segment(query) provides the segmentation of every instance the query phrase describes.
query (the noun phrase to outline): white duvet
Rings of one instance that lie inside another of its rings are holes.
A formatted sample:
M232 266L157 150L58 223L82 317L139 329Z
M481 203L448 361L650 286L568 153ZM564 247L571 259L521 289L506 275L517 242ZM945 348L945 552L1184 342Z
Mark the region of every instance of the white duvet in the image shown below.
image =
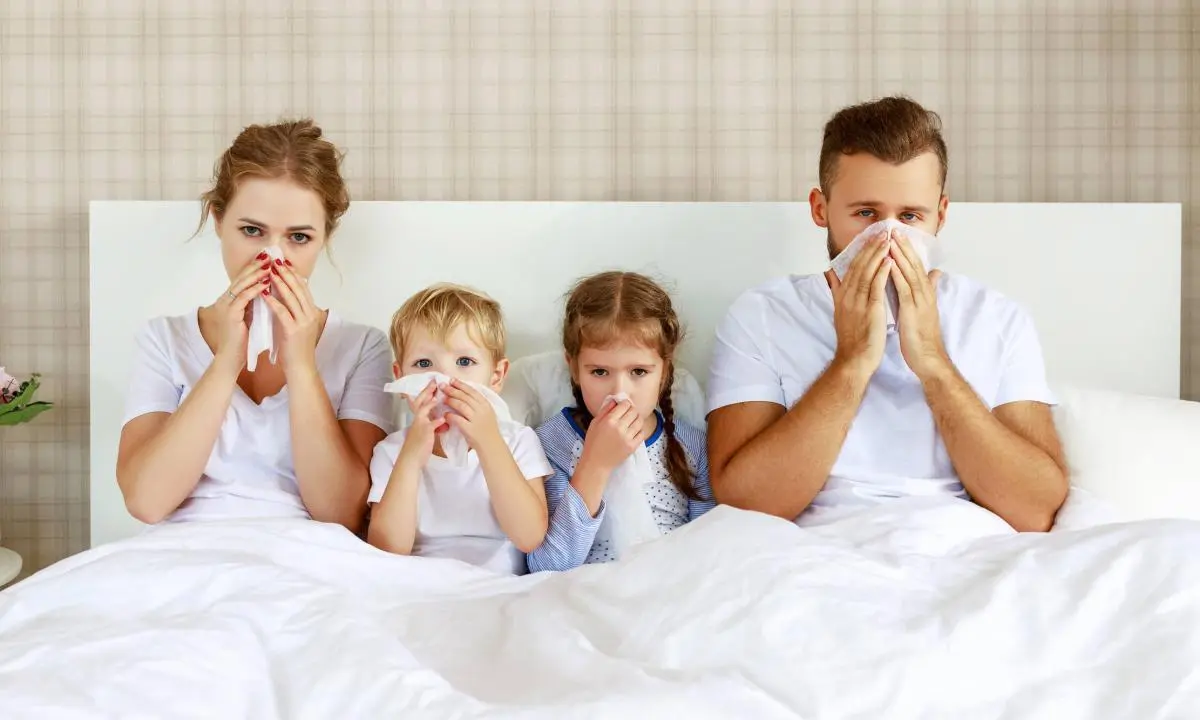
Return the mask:
M451 561L402 558L377 551L338 527L303 520L176 524L69 558L0 594L0 717L6 718L646 718L888 718L1145 720L1200 717L1200 522L1143 522L1040 535L1014 535L987 512L962 501L889 504L858 517L813 529L723 506L678 532L641 547L622 563L519 578L495 577Z

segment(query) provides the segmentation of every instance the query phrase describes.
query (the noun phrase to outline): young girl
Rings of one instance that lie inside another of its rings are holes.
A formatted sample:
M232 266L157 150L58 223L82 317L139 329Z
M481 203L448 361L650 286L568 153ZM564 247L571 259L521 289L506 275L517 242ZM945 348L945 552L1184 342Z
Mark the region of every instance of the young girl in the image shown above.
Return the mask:
M671 531L695 519L714 506L709 485L704 431L675 420L671 398L674 373L674 354L683 337L680 323L667 293L650 279L636 273L608 272L585 279L574 288L567 300L562 340L572 379L576 406L565 408L536 431L554 471L545 486L550 522L544 542L527 556L529 571L566 570L582 564L617 560L632 542ZM622 494L618 485L634 490Z

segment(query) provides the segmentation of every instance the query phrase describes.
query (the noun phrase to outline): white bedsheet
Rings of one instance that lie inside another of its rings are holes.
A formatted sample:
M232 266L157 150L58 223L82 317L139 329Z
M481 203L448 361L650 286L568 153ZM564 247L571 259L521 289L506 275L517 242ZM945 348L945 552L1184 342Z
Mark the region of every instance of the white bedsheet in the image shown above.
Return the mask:
M389 557L334 526L293 520L174 525L75 556L0 594L0 716L6 718L149 717L162 718L783 718L1158 719L1200 717L1200 522L1142 522L1042 535L1014 535L970 503L925 500L890 504L855 518L808 530L770 517L721 507L690 526L645 546L621 564L585 567L567 574L502 578L450 561Z

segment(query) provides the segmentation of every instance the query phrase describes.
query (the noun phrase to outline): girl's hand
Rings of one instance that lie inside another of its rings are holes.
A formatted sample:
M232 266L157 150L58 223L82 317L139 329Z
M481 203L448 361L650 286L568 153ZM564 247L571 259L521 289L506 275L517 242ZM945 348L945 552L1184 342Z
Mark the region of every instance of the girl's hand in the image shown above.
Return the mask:
M290 260L277 259L269 266L272 275L271 292L265 299L278 321L283 336L280 355L285 377L299 371L313 371L316 367L315 350L324 322L324 312L315 306L306 280L292 271Z
M592 421L587 429L579 465L586 464L598 470L610 473L630 456L645 441L644 424L637 410L628 399L611 405Z
M445 416L450 425L461 431L472 449L479 453L481 448L498 441L503 444L495 411L486 398L474 388L454 378L445 389L447 404L452 413Z
M435 444L436 434L446 427L446 419L431 417L438 404L436 396L437 386L435 381L431 381L425 389L414 398L407 398L414 419L408 430L396 464L410 463L417 468L423 468L431 455Z
M214 362L234 373L240 373L245 366L247 349L250 303L253 299L266 291L270 276L269 256L261 252L247 264L222 296L212 305L216 328L213 338L214 344Z

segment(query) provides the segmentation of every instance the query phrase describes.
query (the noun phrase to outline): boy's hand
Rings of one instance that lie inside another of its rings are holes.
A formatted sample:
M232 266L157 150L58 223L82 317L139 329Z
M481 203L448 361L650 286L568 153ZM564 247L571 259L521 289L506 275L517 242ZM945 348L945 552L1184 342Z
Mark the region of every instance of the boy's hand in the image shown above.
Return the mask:
M431 381L427 387L415 398L406 398L414 417L412 424L409 428L399 455L397 463L406 462L412 463L416 466L423 469L432 453L437 433L446 427L446 419L432 417L432 413L438 404L436 397L437 386L435 381Z
M587 429L579 465L587 465L597 470L610 473L630 456L645 439L643 422L637 410L629 400L623 400L608 407L597 417L593 419Z
M470 447L478 453L484 452L488 446L497 443L506 447L500 434L498 422L494 409L485 397L473 387L454 378L445 389L446 403L452 412L446 415L446 419L449 424L462 432Z

